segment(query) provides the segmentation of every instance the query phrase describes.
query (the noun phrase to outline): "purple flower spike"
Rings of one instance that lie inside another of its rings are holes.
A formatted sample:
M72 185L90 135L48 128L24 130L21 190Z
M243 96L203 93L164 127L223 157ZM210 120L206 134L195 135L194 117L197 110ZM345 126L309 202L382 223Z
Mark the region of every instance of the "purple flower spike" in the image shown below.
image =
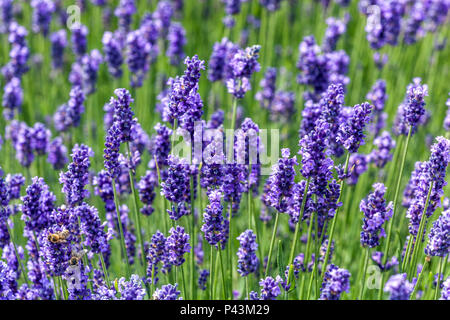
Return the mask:
M65 194L67 203L72 206L79 204L84 200L84 198L89 196L89 191L83 188L89 183L89 175L88 171L90 166L90 162L89 158L94 156L93 150L85 145L77 145L74 146L71 154L73 161L68 167L67 172L61 172L59 180L61 184L63 184L62 192Z
M369 194L367 200L362 200L360 204L360 210L364 213L363 223L360 242L362 246L365 247L373 248L379 245L379 240L380 236L385 236L385 232L382 225L392 217L393 205L391 201L387 206L384 198L386 190L386 187L381 183L373 184L374 192Z
M360 145L364 144L364 140L365 136L364 131L366 125L370 119L371 112L373 108L369 103L365 102L360 105L358 104L354 106L350 118L339 126L339 130L337 134L336 141L342 145L346 149L351 153L357 152Z
M183 227L177 226L174 228L172 227L169 231L170 235L167 238L166 244L166 248L168 256L168 259L171 264L175 266L181 266L185 261L184 254L190 252L191 248L189 241L190 237L185 231Z
M256 242L256 235L250 229L243 232L237 239L240 243L240 247L237 252L238 260L238 271L241 276L246 276L251 273L255 273L258 269L259 264L259 260L256 255L256 251L259 245Z
M344 292L348 292L350 288L350 283L349 279L351 275L346 269L340 268L332 264L330 264L327 269L324 278L320 292L320 300L339 300L342 293Z
M384 291L390 293L390 300L409 300L411 294L414 288L414 284L407 280L407 273L398 274L391 276L384 286Z

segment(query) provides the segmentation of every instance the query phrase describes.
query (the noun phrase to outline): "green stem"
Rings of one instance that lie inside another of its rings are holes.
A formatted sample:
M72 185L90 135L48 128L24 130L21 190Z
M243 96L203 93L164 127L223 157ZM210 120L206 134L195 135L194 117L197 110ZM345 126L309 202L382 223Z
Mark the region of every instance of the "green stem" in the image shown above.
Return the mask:
M210 249L210 276L209 274L210 280L210 300L213 300L213 266L214 262L213 255L213 247L211 244Z
M125 267L127 278L129 278L131 274L130 269L129 261L128 258L123 230L121 218L120 216L119 203L114 179L112 179L112 184L115 204L119 230L120 240L121 245L123 254L124 254L125 260L126 262Z
M28 287L30 287L30 283L27 276L25 269L18 253L17 248L13 239L12 233L8 221L6 221L5 226L6 224L7 228L10 238L10 240L13 245L16 258L19 264L23 275L26 283Z
M300 227L304 212L305 204L306 206L307 195L309 187L310 182L310 178L308 178L305 189L303 195L300 213L299 215L299 219L296 225L294 235L291 246L291 249L288 262L289 268L288 276L287 280L289 286L293 271L293 262L296 249L297 241Z
M438 275L436 288L435 289L434 300L438 300L438 296L440 288L441 278L442 272L443 274L443 264L444 266L443 260L448 258L446 257L440 257L439 262L439 270Z
M328 261L331 245L333 241L333 237L336 223L340 207L339 206L336 210L335 216L333 217L330 232L329 238L328 242L325 256L321 274L321 282L323 282L323 278L324 278L327 267ZM347 154L344 169L344 173L347 174L350 155L350 152L347 152ZM337 202L338 203L340 202L343 192L344 183L344 179L343 179L340 184L340 193Z
M363 270L363 274L362 279L360 292L359 296L359 300L362 300L364 296L365 290L365 283L368 264L369 253L369 249L366 249L365 252Z
M135 187L133 174L131 168L129 171L129 177L132 194L133 195L134 213L137 226L137 234L139 243L141 247L141 262L144 269L145 271L147 266L145 256L146 256L145 252L143 239L142 235L141 222L139 211L137 195ZM129 142L126 142L126 146L130 163L131 163L132 159L131 148L130 150Z
M223 265L222 251L220 247L218 248L219 252L219 256L221 269L222 279L222 289L223 299L227 299L226 291L226 287L225 276Z
M108 273L104 259L103 255L104 254L100 253L98 254L101 262L102 269L104 274L105 280L109 289L110 286L110 283Z
M430 257L426 256L428 257L425 257L425 261L422 269L420 273L416 283L414 287L414 289L410 296L410 300L415 299L417 292L420 286L423 275L427 268L430 261Z
M404 168L406 157L412 133L412 126L410 126L403 153L399 173L398 171L395 193L394 197L393 210L392 216L388 224L386 241L384 253L384 262L385 264L388 258L391 240L393 230L393 224L397 210L399 192L400 188L401 180ZM382 297L385 278L385 272L382 276L381 285L379 291L379 300Z
M265 272L265 277L269 276L268 275L268 272L270 268L271 258L275 240L275 237L277 232L279 220L279 213L280 212L276 211L275 221L270 244L268 256L267 264Z

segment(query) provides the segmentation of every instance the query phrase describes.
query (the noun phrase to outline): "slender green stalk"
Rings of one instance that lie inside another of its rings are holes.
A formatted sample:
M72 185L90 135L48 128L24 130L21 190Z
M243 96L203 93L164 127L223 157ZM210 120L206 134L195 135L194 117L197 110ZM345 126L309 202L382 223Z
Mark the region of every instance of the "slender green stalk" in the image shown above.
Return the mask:
M182 264L179 268L181 269L181 274L183 287L184 299L188 299L186 287L186 285L184 273L184 268Z
M134 176L131 169L129 171L129 177L132 194L133 201L134 207L134 213L137 226L137 235L139 243L141 247L141 262L145 272L147 265L145 257L146 255L144 251L145 251L144 243L142 235L141 222L137 195L134 182ZM129 160L131 163L132 159L131 150L129 144L129 142L126 142L126 146L128 154Z
M222 251L221 248L218 248L219 254L220 264L221 268L222 282L222 287L223 293L222 291L223 297L223 299L227 299L226 288L225 274L224 270L223 265Z
M423 247L422 246L422 241L428 218L426 214L430 199L431 193L433 186L433 182L431 182L428 192L426 202L423 210L418 233L416 237L416 241L414 243L413 255L411 257L410 273L409 274L415 273L419 252L419 248Z
M305 204L306 206L307 195L309 187L310 182L310 178L308 178L303 195L301 207L299 215L299 219L296 225L293 240L292 239L291 249L288 262L289 268L288 277L287 279L289 285L290 283L293 272L293 262L296 249L299 231L304 212Z
M364 259L363 272L360 291L359 297L359 300L362 300L364 296L365 290L365 286L368 263L369 255L369 250L368 248L364 250L365 252Z
M330 232L329 238L323 265L322 268L321 278L321 282L323 282L323 278L324 278L328 262L331 245L333 241L333 237L336 223L338 217L339 209L342 207L338 207L336 210L335 216L333 217ZM348 166L349 162L350 154L351 153L347 152L346 161L345 159L344 173L347 174L348 172ZM338 198L337 203L339 203L343 194L344 180L342 180L340 184L340 193Z
M270 268L271 258L275 240L276 234L278 229L279 219L279 213L280 212L276 211L275 216L275 220L274 227L272 233L271 241L270 243L268 256L266 269L265 272L265 277L269 276L268 275L268 272Z
M19 264L23 275L26 283L28 286L29 288L30 284L26 271L24 267L16 246L15 242L13 239L13 235L10 227L8 221L6 221L5 226L6 224L7 228L11 241L11 242L13 245L16 258Z
M112 184L114 196L114 200L115 204L119 230L120 240L121 245L123 254L124 254L125 260L126 262L125 267L127 278L129 278L131 274L127 251L126 248L125 240L123 230L122 223L120 215L119 204L116 188L114 179L112 179Z
M443 264L444 266L443 260L448 258L446 257L440 257L439 260L438 274L437 283L435 290L434 296L434 300L438 300L438 297L440 288L441 280L441 276L443 273Z
M110 287L110 283L108 273L104 259L103 255L104 254L100 253L98 255L100 259L102 268L104 274L105 280L108 286L108 288Z
M398 173L393 205L393 209L392 216L388 224L387 231L387 236L385 244L384 257L384 262L385 264L388 258L391 240L393 229L393 223L395 219L395 215L397 211L398 199L400 187L401 182L407 153L412 133L412 126L410 126L403 153L399 172ZM382 296L386 273L382 273L381 286L379 290L379 300Z
M316 211L314 211L311 216L308 230L307 239L307 244L305 258L305 265L308 266L309 260L310 255L311 257L311 252L312 230L314 222L314 221L316 218ZM306 278L305 278L301 285L301 290L303 293ZM313 274L311 274L311 277L313 277ZM307 299L309 296L309 291L308 294ZM315 259L317 258L315 257L314 257Z
M213 256L213 247L211 244L210 249L210 275L209 273L210 281L210 300L212 300L214 299L213 292L213 263L214 265Z
M422 269L418 277L417 281L415 285L412 294L411 292L410 298L411 300L415 300L416 295L419 288L424 274L428 268L429 263L430 261L430 257L426 256L428 257L425 257L425 261Z

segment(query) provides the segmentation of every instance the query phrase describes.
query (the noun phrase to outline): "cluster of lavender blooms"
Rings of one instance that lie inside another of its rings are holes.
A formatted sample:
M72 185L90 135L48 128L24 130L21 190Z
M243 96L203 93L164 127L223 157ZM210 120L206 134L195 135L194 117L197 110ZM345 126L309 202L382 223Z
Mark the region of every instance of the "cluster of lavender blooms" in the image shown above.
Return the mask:
M412 283L407 280L407 273L398 274L391 276L384 286L384 291L389 293L390 296L390 300L409 300L411 294L414 288L415 282Z
M386 1L378 0L365 0L359 2L359 8L362 13L367 16L367 24L365 28L367 35L367 39L373 49L379 49L386 45L396 46L400 40L408 45L413 44L425 36L427 32L434 33L440 26L444 24L450 6L445 0L427 1L415 1L411 3L395 0ZM400 35L404 36L400 39Z
M295 112L295 95L293 92L280 90L276 90L277 69L271 67L266 70L264 77L260 82L261 90L256 93L255 98L260 104L262 108L267 109L270 113L271 120L283 123L287 123L290 118Z
M374 192L369 194L367 200L361 200L360 209L364 214L361 236L361 245L364 247L373 248L379 245L379 238L385 236L385 232L382 225L391 218L393 210L393 204L391 201L387 206L384 197L387 188L381 183L377 183L373 185Z
M241 276L247 276L251 273L256 273L258 269L259 265L259 260L256 255L256 251L259 245L256 242L256 236L252 230L248 229L241 234L237 239L241 243L237 253L238 259L238 271Z
M411 180L410 188L412 196L410 204L407 210L406 216L409 220L409 233L415 237L418 235L420 223L425 207L426 207L425 215L429 218L439 205L443 193L443 189L447 183L445 180L446 171L450 158L450 141L442 137L436 137L437 142L431 147L430 160L421 163L421 165L416 166L416 170L413 174L414 176ZM428 194L430 194L429 199L429 203L427 203Z
M261 288L259 295L257 292L253 291L249 294L251 300L274 300L281 294L280 285L282 281L281 277L277 276L275 279L269 276L264 279L259 280L259 286L260 284Z
M17 113L20 113L23 102L22 76L27 72L29 68L27 64L30 55L30 51L27 44L26 37L28 33L27 29L14 21L8 25L8 42L10 43L11 47L9 54L10 60L1 70L5 81L4 92L2 100L3 114L6 120L12 120Z
M342 293L349 291L350 287L350 283L349 278L350 278L350 274L346 269L340 268L332 264L330 264L325 274L321 289L320 290L320 300L339 300Z
M321 94L326 91L330 84L343 84L344 86L349 83L349 79L346 75L348 70L349 58L343 49L339 51L323 52L313 36L308 36L303 39L299 46L299 56L297 66L300 72L297 78L298 83L312 87L313 91L312 92L306 91L304 95L305 100L312 100L316 103L320 98Z
M209 80L214 82L220 80L225 82L229 93L238 99L244 98L246 92L251 89L250 79L253 73L260 71L260 65L258 61L259 56L260 46L256 45L242 49L237 45L233 43L226 38L223 38L222 41L214 44L212 53L210 58L208 76Z

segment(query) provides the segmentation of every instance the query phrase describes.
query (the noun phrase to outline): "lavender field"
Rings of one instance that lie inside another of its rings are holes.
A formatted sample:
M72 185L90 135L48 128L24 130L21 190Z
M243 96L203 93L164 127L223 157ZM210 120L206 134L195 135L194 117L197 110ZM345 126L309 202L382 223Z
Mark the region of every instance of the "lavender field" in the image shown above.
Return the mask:
M0 300L450 300L450 189L447 185L450 143L450 0L21 0L0 0Z

